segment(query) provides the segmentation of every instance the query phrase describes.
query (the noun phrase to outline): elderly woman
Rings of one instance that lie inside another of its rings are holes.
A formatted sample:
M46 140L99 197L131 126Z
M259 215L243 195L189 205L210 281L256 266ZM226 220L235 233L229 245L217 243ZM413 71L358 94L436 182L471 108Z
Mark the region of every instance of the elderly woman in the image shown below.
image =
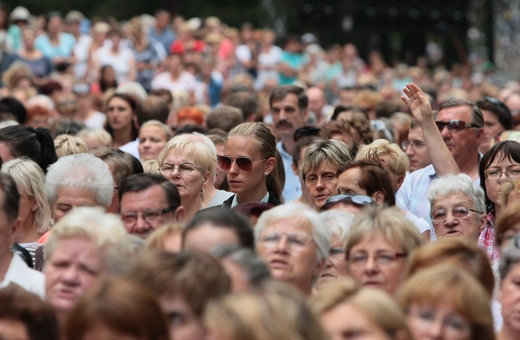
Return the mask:
M108 166L100 159L90 154L82 153L79 154L61 157L58 161L51 166L47 174L45 185L45 194L51 206L52 216L56 223L73 208L79 206L101 206L106 210L109 206L112 199L114 188L114 182Z
M413 335L416 339L477 340L494 340L493 323L490 305L490 296L479 282L467 272L447 265L440 265L417 273L404 282L396 297L407 315L407 320Z
M327 335L315 314L302 295L292 287L276 282L270 282L260 291L232 294L228 295L221 299L212 301L209 305L204 316L204 323L208 331L210 339L221 340L234 340L295 339L306 340L327 339Z
M10 175L16 183L20 194L19 213L18 218L20 219L21 225L17 241L20 245L28 250L32 257L33 265L36 261L35 251L39 246L37 242L42 235L49 230L51 219L51 208L45 196L44 191L45 176L42 169L32 160L19 158L8 161L2 165L1 171Z
M205 208L205 191L210 180L210 176L215 173L216 162L215 158L215 154L207 144L188 135L178 135L171 139L160 153L158 157L159 168L162 175L176 186L180 194L182 205L185 209L185 219L188 220L195 216L196 212Z
M479 236L486 226L486 220L484 200L484 192L481 188L474 185L470 177L465 174L460 173L456 174L449 174L434 180L430 186L428 193L428 199L431 205L431 210L430 214L434 229L437 238L445 237L460 236L466 237L477 242Z
M271 209L263 213L258 221L254 231L256 243L256 249L259 255L265 260L269 267L273 278L280 281L287 282L298 288L306 294L311 294L314 279L318 277L325 265L326 260L329 254L330 240L329 232L324 226L319 214L304 204L298 203L288 203Z
M352 160L352 155L350 149L345 143L335 140L317 140L308 146L305 152L302 165L302 177L313 205L314 209L319 210L325 203L327 199L337 193L337 177L336 173L339 167L346 162Z
M345 334L362 334L365 339L412 339L404 314L397 303L387 294L380 290L369 288L362 288L349 279L341 279L325 283L319 290L313 300L314 308L320 316L323 325L333 339L346 339Z
M366 207L354 220L346 242L347 271L352 278L361 285L381 289L393 295L399 287L408 260L408 256L423 243L423 239L415 227L407 221L403 214L396 208Z
M343 276L347 276L347 262L346 262L344 245L346 240L354 218L354 215L340 210L331 210L320 213L320 216L324 222L324 226L329 230L331 238L330 241L329 255L324 269L321 273L317 282L318 286L327 281L333 280Z
M129 269L129 261L132 256L133 248L122 221L117 216L104 213L99 208L83 207L74 210L57 223L44 246L46 263L45 268L45 283L46 299L54 308L62 326L68 313L87 290L103 276L111 274L122 274Z
M518 283L518 278L520 274L520 236L518 234L502 252L499 267L499 271L501 279L499 292L497 297L502 306L503 328L497 335L497 339L504 340L516 339L520 337L520 326L518 322L518 316L519 302L518 298L520 291Z

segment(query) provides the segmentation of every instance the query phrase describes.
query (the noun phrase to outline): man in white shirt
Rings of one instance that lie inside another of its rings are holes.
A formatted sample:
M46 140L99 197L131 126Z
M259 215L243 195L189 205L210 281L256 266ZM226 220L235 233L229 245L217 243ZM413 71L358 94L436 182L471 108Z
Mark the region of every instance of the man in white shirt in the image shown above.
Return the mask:
M8 175L0 172L0 256L0 288L7 286L11 282L15 283L25 289L38 295L43 298L44 296L44 276L43 274L28 267L26 263L21 259L19 255L13 253L11 248L16 240L21 225L18 217L20 196L15 181Z

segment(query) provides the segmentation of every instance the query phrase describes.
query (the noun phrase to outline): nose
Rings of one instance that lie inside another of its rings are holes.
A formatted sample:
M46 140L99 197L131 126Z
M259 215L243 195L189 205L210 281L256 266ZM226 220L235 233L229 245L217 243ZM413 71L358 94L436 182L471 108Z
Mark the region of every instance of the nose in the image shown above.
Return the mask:
M451 135L451 131L449 130L447 125L443 127L440 131L443 138L446 139L450 137Z
M147 231L151 228L150 227L147 222L146 222L142 216L143 215L138 215L133 230L137 233L142 233Z
M450 226L456 224L456 220L457 221L454 217L452 212L450 211L446 213L448 214L447 215L444 223L446 226Z
M320 177L318 177L316 185L317 189L321 189L325 187L324 186L323 179Z
M278 242L276 246L276 251L279 252L287 252L288 248L288 241L286 235L282 235L282 236Z
M282 109L280 112L279 116L280 120L284 121L285 119L286 121L287 116L285 112L286 111Z
M77 283L78 277L78 272L76 268L72 265L69 266L69 267L64 270L62 277L64 282L70 285L73 285Z
M440 339L442 338L443 328L443 324L442 320L434 320L430 325L430 326L428 329L428 333L431 339Z
M365 267L365 271L368 272L376 272L378 267L377 264L375 257L368 257L366 261Z
M228 172L233 173L235 174L239 172L239 169L237 165L237 162L233 160L230 167Z
M411 145L411 144L407 146L405 150L405 154L409 156L412 156L414 153L414 151Z

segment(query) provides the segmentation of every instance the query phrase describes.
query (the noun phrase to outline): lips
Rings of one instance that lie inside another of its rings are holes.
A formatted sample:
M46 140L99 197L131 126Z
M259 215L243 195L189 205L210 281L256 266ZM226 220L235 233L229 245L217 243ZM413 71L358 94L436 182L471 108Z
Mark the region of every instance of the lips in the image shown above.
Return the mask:
M284 269L288 267L288 262L284 260L280 259L274 259L269 262L269 267L272 269Z
M365 281L361 284L364 286L373 287L380 287L384 286L384 283L380 281L372 280L367 280L369 281Z

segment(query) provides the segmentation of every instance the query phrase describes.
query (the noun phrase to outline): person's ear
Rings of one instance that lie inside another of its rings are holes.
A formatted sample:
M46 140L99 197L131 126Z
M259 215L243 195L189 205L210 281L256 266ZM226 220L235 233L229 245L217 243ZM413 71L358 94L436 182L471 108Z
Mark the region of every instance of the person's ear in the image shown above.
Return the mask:
M271 157L267 159L266 164L265 171L264 173L266 176L270 174L274 169L276 165L276 159L273 157Z
M185 218L185 209L181 204L174 212L174 216L176 221L179 222L183 222Z
M372 198L378 207L379 206L380 206L386 202L385 197L382 191L376 191L372 196Z
M291 163L291 168L294 174L295 175L299 177L298 170L296 166L295 167L294 163Z
M480 225L478 231L479 229L479 235L483 232L486 227L487 223L487 218L486 214L481 214L480 219Z
M400 188L404 181L405 177L406 176L399 176L398 178L397 176L396 187L394 189L396 193L399 188Z

